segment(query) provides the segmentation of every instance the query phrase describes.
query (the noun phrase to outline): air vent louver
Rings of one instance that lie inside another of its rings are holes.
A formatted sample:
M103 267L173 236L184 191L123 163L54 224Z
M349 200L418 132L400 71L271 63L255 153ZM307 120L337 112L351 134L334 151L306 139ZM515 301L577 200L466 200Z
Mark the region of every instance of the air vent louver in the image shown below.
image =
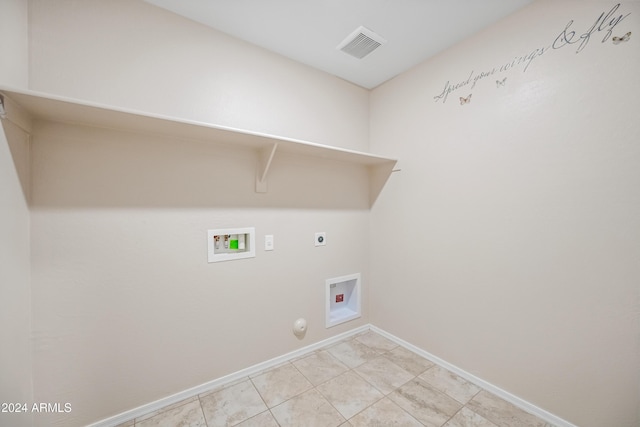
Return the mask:
M366 28L361 26L352 33L336 47L338 49L356 58L361 59L365 57L387 41L379 35Z

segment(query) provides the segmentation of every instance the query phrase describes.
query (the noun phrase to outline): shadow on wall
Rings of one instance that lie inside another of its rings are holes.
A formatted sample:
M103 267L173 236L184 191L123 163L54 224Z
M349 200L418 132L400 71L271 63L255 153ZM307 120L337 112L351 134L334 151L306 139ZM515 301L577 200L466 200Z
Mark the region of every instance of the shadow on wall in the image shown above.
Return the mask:
M15 124L8 120L1 121L13 160L14 165L17 173L25 200L28 202L30 198L30 145L29 136Z
M76 207L86 208L99 207L218 207L340 209L369 209L369 170L364 166L337 161L286 153L276 153L268 178L268 192L256 193L257 152L249 148L209 141L185 140L49 122L39 122L36 127L32 141L33 191L32 206L57 208Z

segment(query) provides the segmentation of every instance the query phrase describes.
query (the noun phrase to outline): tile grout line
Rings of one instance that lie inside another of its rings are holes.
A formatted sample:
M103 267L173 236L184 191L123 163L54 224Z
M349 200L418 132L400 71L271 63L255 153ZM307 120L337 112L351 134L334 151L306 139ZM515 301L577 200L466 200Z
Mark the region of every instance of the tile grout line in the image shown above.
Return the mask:
M379 392L382 396L359 411L345 421L348 422L359 414L365 411L381 401L386 399L401 410L421 424L423 424L411 414L399 406L393 400L389 399L389 395L417 377L417 375L395 388L387 394L382 391L356 371L357 368L376 358L372 358L356 366L350 368L345 372L351 372L356 375L366 383ZM353 337L352 340L357 340L360 344L364 345L377 353L377 357L383 357L393 363L393 361L389 360L385 355L389 353L392 349L381 352L357 339L357 336L364 335L364 333ZM335 377L325 382L328 382L337 377ZM370 330L367 332L376 333ZM397 344L394 348L398 347ZM404 369L397 365L399 368ZM345 374L343 373L339 375Z
M450 422L453 418L465 408L466 408L466 405L464 405L459 409L444 423L443 423L441 427L447 426L445 425Z
M349 421L329 400L318 388L319 386L327 383L336 378L337 376L329 379L317 385L311 382L311 380L305 376L303 372L294 364L296 363L290 362L304 378L312 385L312 389L314 390L327 401L327 403L345 420L339 424L341 425ZM326 351L329 356L336 360L344 365L343 363L329 352L328 353L327 348L321 348L307 355L295 360L301 360L307 357L309 357L315 353L317 354L320 351ZM334 344L339 346L339 343L345 342L348 340L346 339ZM350 371L352 369L347 369L347 370L338 375L338 376ZM347 368L349 368L346 364Z
M279 422L264 399L264 398L258 389L255 385L252 378L248 377L247 378L247 379L251 384L254 389L260 398L267 409L267 410L253 416L236 424L237 425L261 414L265 412L269 412L272 418L278 426L279 427L280 427L280 423Z
M301 360L321 351L326 351L329 356L347 367L347 370L317 385L313 384L310 379L305 376L303 372L299 370L295 363L291 362L301 375L313 385L313 389L323 397L327 402L344 420L340 425L347 423L354 417L383 399L387 396L380 390L356 372L354 369L366 363L366 361L354 367L350 367L328 351L329 348L336 346L349 341L355 340L359 334L338 342L330 347L319 349L307 355L296 360ZM349 418L345 417L333 403L317 388L320 386L336 379L338 376L343 375L350 372L356 375L376 390L382 394L382 397L378 399L353 415ZM362 344L373 350L373 348L359 341ZM366 332L371 332L370 330Z
M198 401L200 406L200 410L202 414L204 422L205 422L205 426L208 427L208 423L204 410L201 398L200 399L200 395L197 395L197 401Z
M354 369L359 366L367 362L366 361L354 367L350 367L345 364L332 354L327 351L328 354L333 358L349 368L344 372L338 375L343 375L346 373L350 372L356 375L376 390L382 394L382 397L378 399L361 410L354 414L348 418L344 417L340 412L318 389L318 391L329 403L339 414L345 418L345 422L350 424L349 420L353 418L362 412L366 410L380 401L386 397L382 391L378 390L375 386L358 374ZM341 341L344 342L351 341L356 339L358 335L354 335L351 339ZM338 376L330 379L321 384L325 384L334 379ZM363 342L362 344L366 346ZM367 346L367 347L372 348L368 346ZM338 343L335 344L338 345ZM343 424L345 423L340 423Z
M486 420L492 424L496 427L499 427L498 424L494 423L492 420L485 417L469 407L468 404L477 396L483 391L487 391L483 388L479 387L481 389L473 395L467 402L463 404L463 406L454 416L461 411L466 408L469 412L470 411Z

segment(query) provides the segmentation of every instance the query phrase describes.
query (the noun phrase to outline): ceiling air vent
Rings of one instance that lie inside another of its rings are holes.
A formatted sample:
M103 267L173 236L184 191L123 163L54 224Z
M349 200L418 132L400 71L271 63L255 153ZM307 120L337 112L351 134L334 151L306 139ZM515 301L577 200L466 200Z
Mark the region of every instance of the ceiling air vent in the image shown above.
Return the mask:
M379 35L368 29L362 26L358 28L337 46L338 49L356 58L361 59L365 57L387 41Z

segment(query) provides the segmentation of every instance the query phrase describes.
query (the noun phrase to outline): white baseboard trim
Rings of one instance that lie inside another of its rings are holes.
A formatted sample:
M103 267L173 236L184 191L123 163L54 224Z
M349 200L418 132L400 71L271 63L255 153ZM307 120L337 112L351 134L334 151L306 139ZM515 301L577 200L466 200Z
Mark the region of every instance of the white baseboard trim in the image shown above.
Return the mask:
M86 427L113 427L167 406L212 390L279 365L289 360L301 357L318 349L332 344L349 337L370 330L379 334L405 348L458 375L466 380L511 403L517 407L557 427L579 427L518 397L488 382L453 365L438 357L371 324L362 326L299 349L208 382L127 411L92 424Z
M254 375L262 371L269 369L292 359L301 357L318 349L332 344L349 337L370 330L370 324L362 326L288 353L208 382L124 412L89 425L86 427L113 427L167 406L231 383L248 376Z
M438 357L395 336L373 325L370 325L370 330L379 334L405 348L456 374L464 379L505 400L511 403L517 407L557 427L578 427L573 424L510 393L449 363Z

